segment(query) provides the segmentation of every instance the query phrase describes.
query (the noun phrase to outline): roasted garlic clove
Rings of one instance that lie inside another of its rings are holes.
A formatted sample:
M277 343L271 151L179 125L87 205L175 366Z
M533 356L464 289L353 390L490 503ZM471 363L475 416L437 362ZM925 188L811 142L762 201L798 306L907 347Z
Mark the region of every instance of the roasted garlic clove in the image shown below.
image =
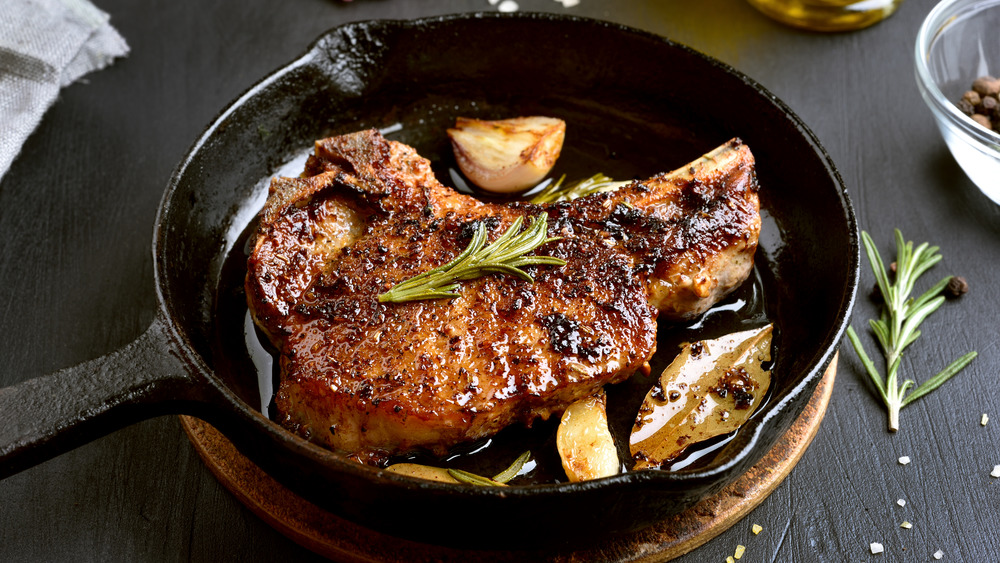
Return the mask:
M606 413L606 396L603 389L599 393L575 402L568 407L562 416L557 432L557 448L566 474L571 482L583 481L618 474L620 465L614 440L608 428L608 421Z
M763 368L770 360L772 324L762 328L730 334L717 339L701 341L685 345L680 353L664 371L643 402L630 435L630 451L635 461L634 469L661 467L677 458L692 444L735 431L746 421L760 403L770 384L770 372Z
M560 154L565 134L565 121L551 117L532 116L490 121L457 117L455 128L447 130L458 165L465 176L475 185L485 190L500 193L511 193L525 190L538 184L552 168Z

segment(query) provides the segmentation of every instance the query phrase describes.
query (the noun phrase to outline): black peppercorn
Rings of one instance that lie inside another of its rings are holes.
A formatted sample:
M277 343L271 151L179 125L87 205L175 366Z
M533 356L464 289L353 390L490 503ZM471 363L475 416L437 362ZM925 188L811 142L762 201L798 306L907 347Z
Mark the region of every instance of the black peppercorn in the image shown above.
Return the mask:
M993 127L991 121L987 116L977 113L972 115L972 119L977 123L986 129L993 130Z
M944 295L948 298L954 299L960 297L969 291L969 284L964 278L957 276L952 276L949 280L944 290Z
M997 99L991 96L984 96L981 100L980 104L976 106L976 112L988 116L992 116L997 108L1000 104Z
M976 79L972 85L972 89L982 96L992 95L993 96L1000 94L1000 80L991 76L984 76Z
M878 284L876 283L873 287L869 295L870 300L876 304L880 304L884 303L884 297Z
M978 106L981 102L981 97L979 93L973 90L969 90L963 94L961 99L969 102L973 106Z
M972 89L964 92L962 97L955 103L959 110L964 114L970 117L978 124L990 130L1000 130L1000 78L989 76L981 76L972 83Z

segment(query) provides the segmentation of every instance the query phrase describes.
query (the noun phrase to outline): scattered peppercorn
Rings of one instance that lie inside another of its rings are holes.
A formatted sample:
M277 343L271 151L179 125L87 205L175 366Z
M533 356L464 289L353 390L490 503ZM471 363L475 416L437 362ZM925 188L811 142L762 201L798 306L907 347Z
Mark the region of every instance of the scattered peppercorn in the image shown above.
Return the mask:
M981 76L972 83L972 89L963 93L961 98L955 103L960 111L973 119L976 123L989 130L1000 130L1000 78L989 76Z
M876 282L870 293L869 297L872 302L878 304L884 303L884 299L879 285Z
M965 279L959 276L952 276L949 281L944 290L945 297L954 299L960 297L969 291L969 284Z

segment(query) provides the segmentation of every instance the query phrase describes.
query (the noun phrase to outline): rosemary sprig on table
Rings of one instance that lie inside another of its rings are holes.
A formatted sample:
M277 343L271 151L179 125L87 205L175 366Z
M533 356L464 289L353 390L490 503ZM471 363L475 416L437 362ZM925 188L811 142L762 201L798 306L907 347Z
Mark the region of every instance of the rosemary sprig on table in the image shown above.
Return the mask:
M447 469L448 474L457 481L468 484L483 486L503 486L518 474L531 457L530 451L525 451L507 468L491 478L489 478L458 469Z
M564 185L565 175L533 195L528 199L531 203L540 204L569 201L595 193L600 192L612 191L630 183L626 181L616 181L599 173L589 178Z
M403 302L426 299L459 297L457 282L476 278L492 273L504 273L532 283L533 277L519 268L530 265L566 265L564 260L549 256L526 256L527 253L544 244L558 239L561 237L547 237L547 213L542 213L521 233L522 218L518 217L503 235L489 245L485 245L487 234L485 223L479 221L469 246L451 261L400 283L378 296L380 302Z
M886 376L884 380L866 353L855 331L849 325L847 332L850 341L888 410L889 430L895 432L899 427L899 410L934 390L960 371L977 356L977 351L970 352L954 361L939 373L907 393L916 383L908 378L900 386L897 381L903 351L920 336L919 325L945 302L943 292L952 277L946 277L915 299L908 298L917 279L942 259L937 248L924 243L914 248L912 241L905 241L898 228L895 232L897 253L895 278L891 281L881 258L869 234L862 231L862 239L884 303L880 319L868 321L885 355Z

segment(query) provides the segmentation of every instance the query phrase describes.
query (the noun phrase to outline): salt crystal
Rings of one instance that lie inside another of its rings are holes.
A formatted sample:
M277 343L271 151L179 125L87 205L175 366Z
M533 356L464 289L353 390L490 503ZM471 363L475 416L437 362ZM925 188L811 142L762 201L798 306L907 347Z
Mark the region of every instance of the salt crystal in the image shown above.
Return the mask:
M763 527L757 524L753 524L751 530L754 535L757 535L762 531Z
M403 130L403 125L399 121L395 123L379 130L379 133L383 135L383 136Z
M1000 478L1000 465L995 465L991 473L990 472L991 477L998 478Z
M983 413L980 422L981 426L985 426L988 424L989 418L987 413Z
M490 5L494 5L498 4L500 0L488 0L490 4Z
M512 0L504 0L498 4L498 11L503 12L515 12L520 8L516 1Z
M744 553L746 548L742 545L738 545L736 548L734 555L734 559L738 560L742 557Z
M726 563L735 563L733 556L727 556L726 561Z
M900 525L900 527L906 529L910 529L912 528L912 524L911 523L907 521L903 521Z
M942 559L944 554L945 553L941 550L937 550L933 555L934 558L938 560Z
M910 460L909 456L903 456L898 459L898 463L901 465L905 465L909 464L911 460Z
M906 502L904 499L901 498L897 500L897 504L901 507L905 506Z
M882 544L877 542L872 542L870 545L870 549L872 554L877 554L881 553L885 550L884 549Z

